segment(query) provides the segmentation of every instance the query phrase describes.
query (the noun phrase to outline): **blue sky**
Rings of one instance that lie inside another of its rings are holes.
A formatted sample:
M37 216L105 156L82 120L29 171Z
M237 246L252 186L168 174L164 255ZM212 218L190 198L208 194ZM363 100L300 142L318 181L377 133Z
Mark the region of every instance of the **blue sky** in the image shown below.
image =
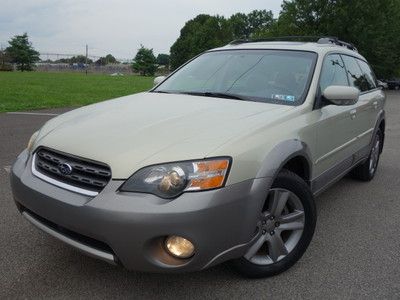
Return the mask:
M93 55L103 55L110 53L119 58L132 58L140 44L154 49L155 53L169 52L169 48L179 35L180 30L186 21L201 13L216 14L227 16L237 12L243 12L247 13L255 9L265 9L272 10L276 16L279 12L282 0L169 0L146 0L142 1L126 0L112 0L106 1L96 0L0 0L0 43L4 48L11 36L27 32L35 48L42 52L69 53L73 54L84 53L86 42L89 46L89 52Z

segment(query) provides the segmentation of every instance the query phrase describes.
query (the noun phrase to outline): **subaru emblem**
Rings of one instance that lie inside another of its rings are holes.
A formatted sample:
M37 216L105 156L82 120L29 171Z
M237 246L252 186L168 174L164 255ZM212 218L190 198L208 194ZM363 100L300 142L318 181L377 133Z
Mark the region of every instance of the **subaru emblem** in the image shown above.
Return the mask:
M71 174L73 170L72 166L67 163L62 163L58 165L58 169L62 175L69 175Z

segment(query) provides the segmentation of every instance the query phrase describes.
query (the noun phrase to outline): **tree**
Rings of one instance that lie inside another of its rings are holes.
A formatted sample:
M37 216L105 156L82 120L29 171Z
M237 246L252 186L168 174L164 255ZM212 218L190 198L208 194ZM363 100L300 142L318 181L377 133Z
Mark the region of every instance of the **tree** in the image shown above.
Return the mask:
M233 34L236 39L245 39L250 38L251 30L248 15L242 13L239 13L232 15L229 20L231 28L232 28Z
M289 1L285 0L282 5L282 10L277 23L274 34L279 35L313 35L336 36L343 40L353 43L372 65L378 77L389 77L395 75L397 69L394 67L400 65L400 54L398 50L400 46L400 0L297 0Z
M171 48L171 65L173 70L190 59L208 49L224 45L234 39L253 39L278 36L303 36L307 35L316 36L336 36L343 40L353 43L372 65L378 76L384 78L400 75L400 54L398 50L400 46L400 0L283 0L282 9L278 19L274 19L272 12L265 10L256 10L248 14L238 13L233 15L228 19L219 16L199 15L185 24L181 31L180 36Z
M55 61L55 63L73 64L79 64L83 65L86 64L86 56L82 55L78 55L70 58L62 58ZM94 61L89 58L88 57L87 62L88 64L92 64L93 62Z
M13 69L13 67L11 63L10 62L10 58L7 54L5 50L1 49L0 50L0 71L12 71Z
M256 10L247 15L240 13L235 14L228 19L221 16L199 15L195 18L187 22L181 31L180 36L171 48L171 65L173 70L195 56L203 52L212 48L223 46L235 39L248 38L255 36L260 31L264 31L271 27L275 21L271 11L261 10Z
M86 64L86 56L82 55L77 55L72 57L68 60L70 64ZM88 57L87 62L88 64L92 64L93 62L94 61L89 58Z
M140 73L140 75L145 76L154 76L155 72L157 69L157 60L153 52L153 49L148 49L141 45L141 47L138 51L134 59L134 63L132 65L133 70Z
M182 29L180 36L171 48L171 66L173 70L195 56L209 49L221 46L233 40L233 36L232 29L228 21L224 17L218 16L212 16L201 14L192 20L188 21Z
M96 65L103 66L107 65L107 62L105 57L100 57L95 63Z
M157 57L157 64L160 65L165 66L169 66L170 62L170 56L167 54L159 54Z
M267 31L274 25L275 19L274 19L272 11L262 10L253 10L247 17L249 24L249 30L251 35L258 35L258 33L263 31Z
M17 65L17 69L23 71L32 71L33 67L36 62L40 61L39 54L33 47L31 43L29 42L27 32L22 35L16 35L8 42L10 46L6 48L5 52L10 58L12 63L14 63Z
M109 54L105 56L105 58L108 64L114 64L119 63L115 57L113 55Z
M100 57L96 62L97 65L101 65L103 66L109 64L115 64L119 63L113 55L109 54L104 57Z

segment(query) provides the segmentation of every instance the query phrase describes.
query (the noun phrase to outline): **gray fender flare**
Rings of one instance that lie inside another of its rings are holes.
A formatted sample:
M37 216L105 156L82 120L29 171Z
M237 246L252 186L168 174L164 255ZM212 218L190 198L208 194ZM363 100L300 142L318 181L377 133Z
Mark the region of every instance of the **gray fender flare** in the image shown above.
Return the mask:
M372 143L376 134L376 133L379 128L382 121L386 122L385 117L385 112L383 109L379 114L376 121L374 130L370 144L370 147L372 147ZM380 149L383 149L385 138L385 132L382 132L383 138L382 144L382 148Z
M287 162L291 160L292 158L300 156L307 162L308 167L307 174L309 179L311 179L312 169L312 165L311 154L308 146L303 142L297 139L283 141L275 146L266 156L263 161L260 169L257 174L257 178L269 177L274 179L278 174Z

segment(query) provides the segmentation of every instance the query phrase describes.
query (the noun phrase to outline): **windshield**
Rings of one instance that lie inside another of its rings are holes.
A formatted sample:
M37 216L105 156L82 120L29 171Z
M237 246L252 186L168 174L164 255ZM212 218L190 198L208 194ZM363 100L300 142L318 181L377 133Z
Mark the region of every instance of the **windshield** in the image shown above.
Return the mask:
M223 51L209 52L198 57L180 69L154 90L152 92L186 94L236 99L290 105L299 105L304 101L312 75L317 57L316 53L300 51L268 50L227 50Z

